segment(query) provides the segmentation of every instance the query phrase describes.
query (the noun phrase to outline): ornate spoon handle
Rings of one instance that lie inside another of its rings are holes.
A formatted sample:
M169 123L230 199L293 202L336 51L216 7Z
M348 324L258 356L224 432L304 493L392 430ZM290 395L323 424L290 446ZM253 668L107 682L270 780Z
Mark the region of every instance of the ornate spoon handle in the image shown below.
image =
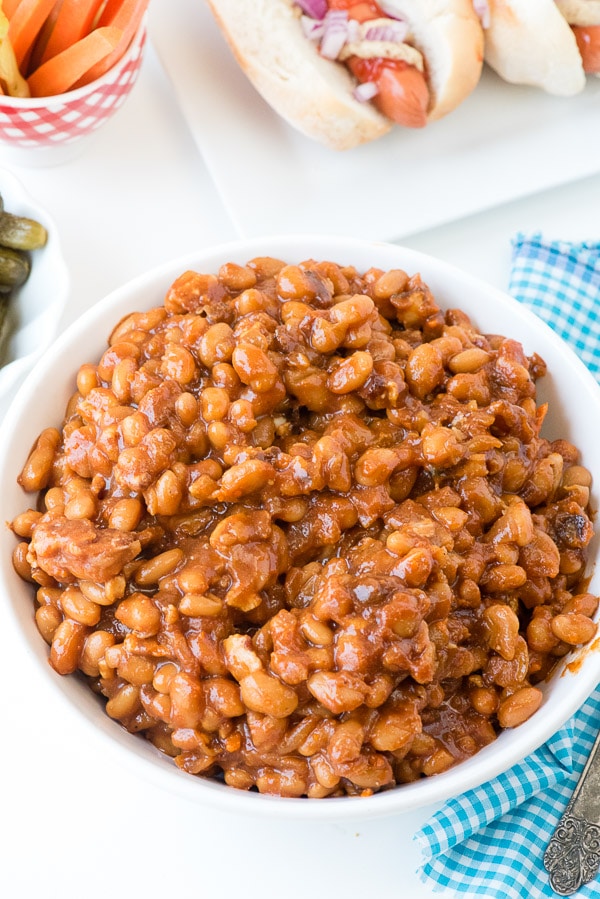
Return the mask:
M563 896L572 894L583 884L587 883L594 878L600 866L600 733L599 733L568 805L549 843L544 856L544 865L550 876L550 884L556 893Z

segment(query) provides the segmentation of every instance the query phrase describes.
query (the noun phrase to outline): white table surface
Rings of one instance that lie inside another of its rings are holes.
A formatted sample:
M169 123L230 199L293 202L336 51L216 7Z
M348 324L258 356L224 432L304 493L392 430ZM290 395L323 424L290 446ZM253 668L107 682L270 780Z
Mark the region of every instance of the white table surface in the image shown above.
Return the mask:
M0 656L0 896L15 899L43 896L47 899L120 899L126 897L197 899L219 896L270 899L281 894L290 899L320 898L332 894L349 899L365 897L431 897L433 890L419 882L413 834L433 809L371 822L300 824L231 818L151 788L143 778L102 756L82 728L63 728L54 713L51 693L35 681L36 667L10 646L10 627L0 607L3 652ZM113 120L97 133L83 155L66 164L43 169L9 164L26 188L55 218L73 283L64 326L112 289L152 266L205 245L238 237L208 175L153 48L149 47L135 91ZM511 238L520 230L569 239L600 240L600 174L402 240L406 245L437 255L501 287L507 287Z

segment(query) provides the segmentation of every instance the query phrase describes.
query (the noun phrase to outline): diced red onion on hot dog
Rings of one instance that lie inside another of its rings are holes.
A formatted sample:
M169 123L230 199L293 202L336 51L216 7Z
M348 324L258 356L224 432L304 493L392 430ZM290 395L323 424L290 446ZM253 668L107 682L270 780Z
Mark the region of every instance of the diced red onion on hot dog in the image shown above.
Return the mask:
M304 13L314 19L320 20L324 18L328 11L328 5L327 0L295 0L296 4L302 9Z
M374 98L377 94L379 90L375 82L367 81L366 82L360 83L354 88L353 94L354 98L360 102L366 102Z
M408 26L405 22L395 21L393 24L379 25L368 28L365 34L365 40L369 41L392 42L402 42L406 40L409 32Z
M324 27L323 20L316 20L304 14L301 18L301 26L305 37L312 41L318 42L322 38L324 31Z
M473 7L481 22L482 27L486 29L490 27L490 12L488 0L473 0Z
M337 59L343 47L349 41L349 20L346 11L340 10L330 10L325 17L323 21L324 27L324 32L321 40L320 49L321 55L328 59Z

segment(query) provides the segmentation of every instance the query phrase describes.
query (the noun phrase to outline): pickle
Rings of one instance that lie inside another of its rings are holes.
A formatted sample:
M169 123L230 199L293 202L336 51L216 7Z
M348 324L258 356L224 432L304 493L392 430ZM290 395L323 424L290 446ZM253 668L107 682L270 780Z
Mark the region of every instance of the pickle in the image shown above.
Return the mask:
M43 225L34 220L2 211L0 215L0 245L14 249L28 251L38 249L44 246L47 241L47 232Z
M4 343L10 328L10 304L13 300L15 291L23 285L29 276L31 268L30 252L44 247L48 237L46 228L37 221L23 216L19 216L5 211L3 198L0 193L0 353L4 354ZM2 5L0 0L0 26ZM5 359L1 358L0 365L5 363Z
M30 262L26 254L20 251L5 247L0 247L0 288L15 288L21 286L26 280L30 272Z
M9 309L10 295L0 291L0 352L4 350L4 339L7 335L8 321L8 313Z

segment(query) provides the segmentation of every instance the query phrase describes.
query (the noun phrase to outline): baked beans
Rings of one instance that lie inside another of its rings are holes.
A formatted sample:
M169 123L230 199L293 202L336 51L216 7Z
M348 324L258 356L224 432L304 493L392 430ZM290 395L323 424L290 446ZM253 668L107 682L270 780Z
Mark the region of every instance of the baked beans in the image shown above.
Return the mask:
M529 718L543 703L540 685L563 655L595 637L598 599L585 590L586 549L593 534L588 507L591 478L572 443L546 440L540 432L547 408L536 403L536 380L545 373L544 361L511 338L481 334L461 310L442 310L419 275L310 260L296 266L268 257L223 266L215 275L186 271L168 290L163 307L129 315L117 325L99 362L81 366L62 427L42 430L18 480L37 500L14 519L14 568L35 590L36 620L54 670L65 675L80 670L116 722L145 737L191 775L221 779L232 787L291 797L367 795L446 770Z

